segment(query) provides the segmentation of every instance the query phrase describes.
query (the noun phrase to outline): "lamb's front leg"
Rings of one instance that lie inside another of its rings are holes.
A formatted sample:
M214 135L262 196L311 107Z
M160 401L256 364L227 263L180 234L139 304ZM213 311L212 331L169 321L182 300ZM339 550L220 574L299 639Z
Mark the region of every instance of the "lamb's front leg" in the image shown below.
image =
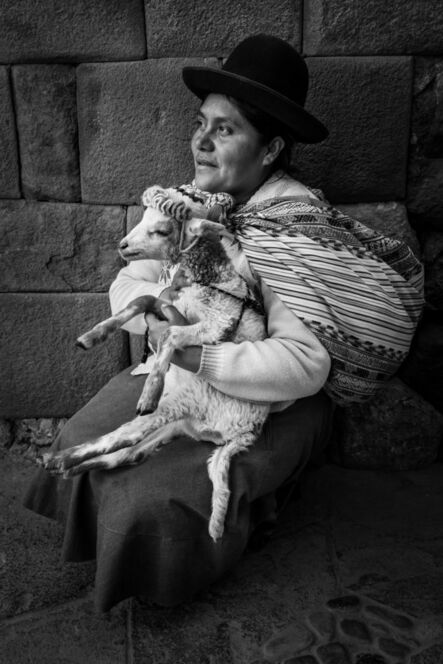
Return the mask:
M197 346L206 343L214 343L220 340L220 329L215 329L205 321L201 321L192 325L171 325L160 337L158 344L156 357L150 373L147 378L141 395L137 405L137 414L153 413L157 409L164 387L164 381L175 349L183 349L189 346Z

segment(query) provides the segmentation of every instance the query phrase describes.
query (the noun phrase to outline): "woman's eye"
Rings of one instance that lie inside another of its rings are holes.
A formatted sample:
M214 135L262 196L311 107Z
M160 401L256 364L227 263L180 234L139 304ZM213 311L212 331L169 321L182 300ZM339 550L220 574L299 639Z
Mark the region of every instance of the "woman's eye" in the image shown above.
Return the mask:
M232 129L230 126L226 125L220 125L218 129L219 134L223 136L227 136L233 134Z

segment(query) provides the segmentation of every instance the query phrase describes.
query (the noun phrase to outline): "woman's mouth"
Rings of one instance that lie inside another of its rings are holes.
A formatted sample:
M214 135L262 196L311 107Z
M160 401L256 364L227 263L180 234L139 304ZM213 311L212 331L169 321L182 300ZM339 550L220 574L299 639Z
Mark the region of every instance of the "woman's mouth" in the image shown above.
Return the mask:
M211 168L215 168L216 166L215 164L209 161L197 159L198 160L195 160L196 167L201 167L205 168L206 167Z

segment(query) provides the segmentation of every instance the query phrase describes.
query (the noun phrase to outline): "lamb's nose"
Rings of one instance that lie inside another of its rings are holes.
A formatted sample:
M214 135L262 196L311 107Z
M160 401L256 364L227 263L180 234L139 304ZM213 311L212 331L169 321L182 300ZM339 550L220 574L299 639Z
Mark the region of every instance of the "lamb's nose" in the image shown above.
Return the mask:
M126 249L128 247L128 243L126 239L124 238L119 244L119 249L122 250Z

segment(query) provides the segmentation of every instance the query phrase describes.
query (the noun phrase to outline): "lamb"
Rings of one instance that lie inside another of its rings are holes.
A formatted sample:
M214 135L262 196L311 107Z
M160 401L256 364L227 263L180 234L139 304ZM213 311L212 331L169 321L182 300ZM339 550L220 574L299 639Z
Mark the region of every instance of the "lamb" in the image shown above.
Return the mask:
M229 502L229 470L231 457L250 448L258 436L269 411L269 405L238 400L222 393L203 379L170 363L174 351L191 345L214 344L224 341L260 340L266 337L265 315L257 282L250 272L241 276L234 266L235 246L224 225L212 220L215 208L219 219L230 196L218 195L217 204L209 211L203 198L184 189L164 189L156 186L148 189L143 196L143 203L147 206L141 222L120 242L120 253L127 261L148 258L169 261L175 268L172 290L175 294L174 304L191 324L183 326L170 326L159 341L155 359L139 400L135 419L97 439L57 453L46 453L41 462L49 472L69 477L94 469L107 469L143 462L164 444L183 434L195 439L213 442L217 447L208 460L208 473L213 486L211 514L208 529L214 542L222 536ZM97 325L77 340L78 345L87 349L100 342L135 315L151 311L164 318L161 308L164 301L149 295L136 298L123 310Z

